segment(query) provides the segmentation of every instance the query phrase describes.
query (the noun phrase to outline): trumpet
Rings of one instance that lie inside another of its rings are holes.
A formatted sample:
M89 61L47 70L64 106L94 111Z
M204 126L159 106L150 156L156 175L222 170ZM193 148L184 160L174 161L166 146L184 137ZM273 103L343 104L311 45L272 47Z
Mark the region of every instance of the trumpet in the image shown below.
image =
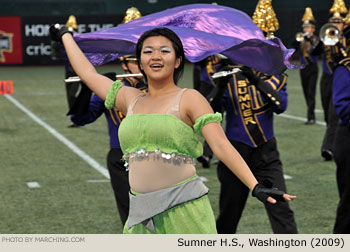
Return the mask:
M117 80L119 78L136 77L143 77L142 73L138 73L136 74L122 74L116 75ZM64 80L66 84L67 83L72 83L79 82L82 80L77 76L72 76L74 77L70 77Z
M296 35L296 41L300 42L304 41L304 37L308 35L308 32L302 33L303 32L298 32Z
M325 45L329 46L333 46L339 42L341 38L341 32L335 25L328 23L324 25L323 25L320 30L320 39L324 44Z

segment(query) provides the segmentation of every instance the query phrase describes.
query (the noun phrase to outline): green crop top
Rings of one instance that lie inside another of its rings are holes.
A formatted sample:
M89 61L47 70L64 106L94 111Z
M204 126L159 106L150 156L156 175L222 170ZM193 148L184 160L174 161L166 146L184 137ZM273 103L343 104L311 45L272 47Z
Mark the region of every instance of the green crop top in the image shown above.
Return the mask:
M133 114L125 118L120 125L118 133L120 143L124 156L137 151L155 152L159 151L173 155L179 154L195 158L201 156L203 151L203 147L198 135L201 135L201 130L204 125L211 122L219 122L222 120L222 116L219 112L214 114L205 114L196 119L193 129L183 121L171 114ZM107 95L105 103L107 109L113 108L116 94L122 85L119 81L113 82L113 84Z

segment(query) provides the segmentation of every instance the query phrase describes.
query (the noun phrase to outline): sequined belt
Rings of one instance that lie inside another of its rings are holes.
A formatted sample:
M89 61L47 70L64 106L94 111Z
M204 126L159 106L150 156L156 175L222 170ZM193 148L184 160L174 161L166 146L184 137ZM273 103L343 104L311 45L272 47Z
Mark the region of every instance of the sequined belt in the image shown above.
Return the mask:
M171 153L162 152L160 148L158 148L154 151L147 151L143 148L139 149L141 150L136 150L135 152L127 153L124 155L123 160L125 161L124 165L127 169L128 171L129 161L135 159L140 161L141 160L145 160L150 159L151 155L154 159L161 160L168 162L172 162L175 164L179 164L182 162L188 164L196 164L196 159L190 156L185 155L176 153L175 152Z
M128 221L128 230L133 226L141 223L152 232L155 232L155 229L153 221L154 216L163 212L171 208L184 203L201 197L207 194L209 190L200 179L197 175L196 177L182 184L172 187L155 191L156 192L152 192L138 195L129 194L130 201L130 205Z

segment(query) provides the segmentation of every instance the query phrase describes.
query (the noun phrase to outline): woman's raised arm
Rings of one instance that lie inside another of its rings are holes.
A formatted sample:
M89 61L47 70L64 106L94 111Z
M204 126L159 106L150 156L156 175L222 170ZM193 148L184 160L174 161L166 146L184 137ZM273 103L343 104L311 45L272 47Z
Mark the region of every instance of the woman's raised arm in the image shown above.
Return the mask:
M61 41L63 44L70 63L72 67L76 73L85 84L97 95L102 99L105 100L107 94L113 83L112 80L98 73L95 68L86 57L79 47L76 43L72 35L66 27L61 27L55 25L50 27L50 35L53 40L57 41ZM118 92L115 105L122 113L126 112L128 102L136 95L141 91L128 87L121 87Z

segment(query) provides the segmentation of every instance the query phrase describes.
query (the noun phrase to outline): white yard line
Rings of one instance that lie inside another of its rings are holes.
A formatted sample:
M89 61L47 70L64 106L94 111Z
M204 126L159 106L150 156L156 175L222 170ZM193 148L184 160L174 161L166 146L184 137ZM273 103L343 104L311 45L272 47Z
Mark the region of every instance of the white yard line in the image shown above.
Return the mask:
M55 137L64 144L75 153L92 167L104 176L109 179L110 179L110 177L107 169L101 165L82 150L53 128L49 125L43 121L33 113L14 98L12 96L8 95L4 95L5 97L26 114L32 119L44 128Z
M283 174L285 175L283 175L285 180L289 180L293 179L293 177L289 175Z
M284 113L282 114L276 115L278 116L291 119L295 120L299 120L300 121L306 122L306 119L302 117L296 117L298 116L289 115ZM326 126L326 123L324 122L316 121L316 124L324 126Z
M40 188L41 187L39 183L34 181L35 182L27 182L27 186L30 188Z
M111 181L109 180L89 180L86 182L91 183L106 183Z

